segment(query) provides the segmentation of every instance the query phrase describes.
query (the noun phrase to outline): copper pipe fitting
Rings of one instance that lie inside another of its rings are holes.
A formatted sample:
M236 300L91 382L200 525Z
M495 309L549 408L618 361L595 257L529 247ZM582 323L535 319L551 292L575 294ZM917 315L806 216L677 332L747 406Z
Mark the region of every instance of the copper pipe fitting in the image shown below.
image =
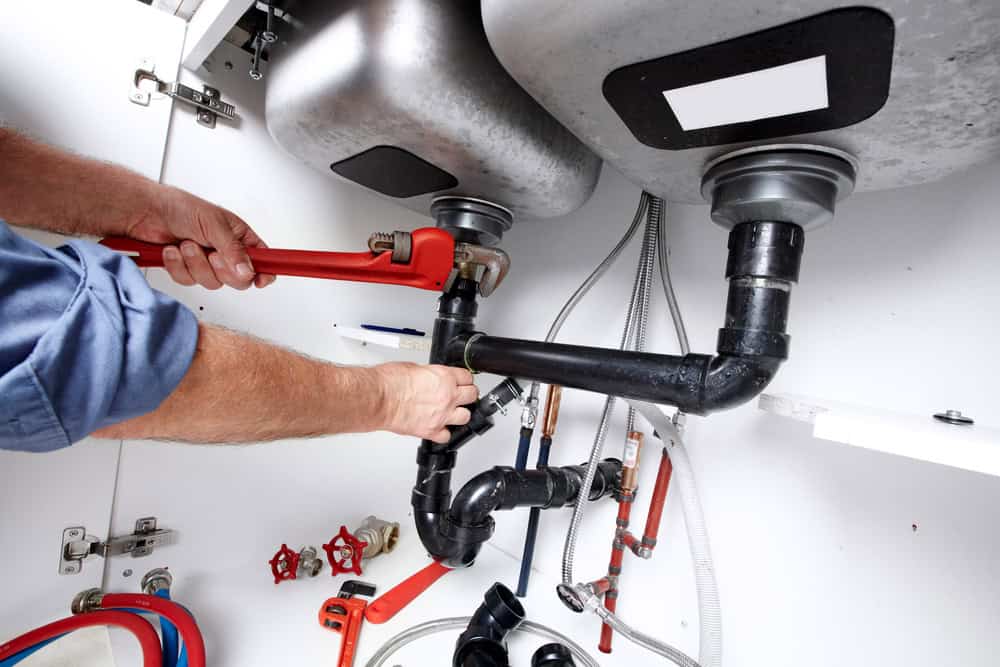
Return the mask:
M558 385L549 385L546 397L543 420L542 436L552 438L555 432L558 419L561 400L562 386Z
M643 442L643 433L636 431L630 431L625 443L622 467L621 488L624 495L631 496L637 487L640 456Z

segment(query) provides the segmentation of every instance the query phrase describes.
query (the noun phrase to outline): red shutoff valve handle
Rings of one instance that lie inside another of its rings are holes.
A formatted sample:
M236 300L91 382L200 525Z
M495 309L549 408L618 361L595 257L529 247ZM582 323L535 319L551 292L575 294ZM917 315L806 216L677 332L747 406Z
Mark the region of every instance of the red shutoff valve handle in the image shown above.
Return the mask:
M340 573L354 573L358 575L362 574L361 564L364 550L369 544L359 539L349 532L346 526L342 525L337 535L322 547L325 552L332 571L332 577Z
M421 228L410 233L411 245L409 261L403 262L393 261L392 252L332 252L262 248L247 248L256 271L267 274L398 285L436 291L443 290L455 263L455 241L446 231L436 228ZM139 267L164 267L163 250L166 246L120 237L110 237L102 240L101 244L113 250L129 254Z
M286 544L282 544L280 548L269 562L274 579L274 583L278 584L286 580L293 580L297 578L297 572L300 559L300 555L289 548Z

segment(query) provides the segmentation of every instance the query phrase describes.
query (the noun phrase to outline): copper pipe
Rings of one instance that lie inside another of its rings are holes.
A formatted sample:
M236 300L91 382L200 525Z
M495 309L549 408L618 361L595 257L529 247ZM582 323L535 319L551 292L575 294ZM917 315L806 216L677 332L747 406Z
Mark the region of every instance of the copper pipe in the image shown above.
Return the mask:
M542 435L549 438L554 436L558 419L561 400L562 387L559 385L549 385L547 392L543 417Z
M665 501L672 472L672 465L665 448L661 456L661 460L652 495L642 542L642 546L651 550L655 547Z
M615 611L619 592L618 587L618 582L622 569L625 545L621 542L621 537L628 525L633 501L622 498L619 502L619 507L616 519L616 530L608 570L609 587L604 596L604 605L611 613ZM605 624L602 627L598 649L604 653L610 653L613 633L611 627Z
M615 533L608 570L608 578L611 583L611 587L604 597L604 607L613 613L616 609L618 594L618 580L621 573L626 545L623 538L628 534L629 521L638 482L638 474L643 437L643 433L636 431L629 431L624 445L622 461L621 487ZM598 649L604 653L610 653L613 633L610 626L603 624Z

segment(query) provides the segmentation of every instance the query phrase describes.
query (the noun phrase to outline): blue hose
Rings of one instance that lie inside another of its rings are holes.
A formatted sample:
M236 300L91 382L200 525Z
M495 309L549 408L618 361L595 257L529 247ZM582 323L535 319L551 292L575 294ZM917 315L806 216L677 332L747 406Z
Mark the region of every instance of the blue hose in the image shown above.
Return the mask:
M534 553L541 508L533 507L530 511L517 588L516 595L522 597L526 596ZM547 467L552 441L551 437L543 436L540 440L540 446L536 468Z
M188 667L188 660L186 650L182 645L178 652L179 636L176 627L165 618L159 617L160 621L163 649L163 667ZM43 641L1 661L0 659L0 667L14 667L22 661L51 643L65 636L64 634ZM154 594L158 597L170 600L169 590L163 588ZM140 615L149 614L149 610L139 609L120 609L124 611Z
M162 640L163 660L163 667L178 667L179 660L178 657L179 653L178 649L179 641L178 632L175 626L164 617L160 617L160 624ZM153 595L170 601L170 596L169 589L159 589ZM186 666L186 653L183 660Z
M45 640L18 653L3 660L0 660L0 667L13 667L34 653L65 635L58 635L60 636Z
M526 469L528 456L529 456L531 440L533 435L533 428L522 427L520 431L520 435L515 464L515 470L522 471Z

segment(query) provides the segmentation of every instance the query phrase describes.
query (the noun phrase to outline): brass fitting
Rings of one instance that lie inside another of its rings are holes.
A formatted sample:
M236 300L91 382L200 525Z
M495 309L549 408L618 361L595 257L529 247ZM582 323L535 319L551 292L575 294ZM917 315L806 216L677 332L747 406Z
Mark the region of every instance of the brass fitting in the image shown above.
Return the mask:
M643 442L643 433L636 431L629 432L625 443L622 464L621 486L623 494L632 495L637 487L638 481L638 473L641 450Z
M397 545L399 537L399 523L381 520L372 515L367 517L353 534L358 539L367 543L363 553L363 558L368 559L384 553L390 553Z

